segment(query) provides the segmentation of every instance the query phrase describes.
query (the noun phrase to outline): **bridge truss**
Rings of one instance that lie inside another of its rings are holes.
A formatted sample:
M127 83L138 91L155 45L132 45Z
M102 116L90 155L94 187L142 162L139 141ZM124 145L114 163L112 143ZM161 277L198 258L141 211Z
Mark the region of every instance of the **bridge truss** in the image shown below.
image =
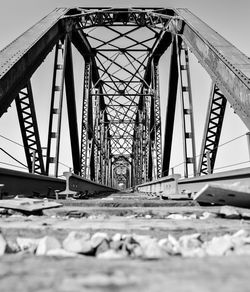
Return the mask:
M188 10L184 9L156 8L124 8L116 9L107 7L79 8L59 8L54 10L0 52L0 116L5 113L15 99L19 121L29 171L39 174L58 176L58 169L60 150L63 102L64 95L66 96L72 159L74 173L83 177L105 185L114 186L121 185L128 187L166 176L169 172L178 86L181 94L181 105L184 163L184 176L205 174L213 172L227 100L245 124L250 130L250 62L247 57ZM197 169L191 83L190 79L189 48L212 78L213 86L209 103L199 164ZM33 74L54 47L54 59L51 100L48 116L49 124L45 160L43 156L30 79ZM161 123L159 72L159 60L166 50L171 50L170 63L165 125ZM76 48L84 59L82 104L78 105L76 101L72 45ZM82 105L81 123L79 128L76 111ZM211 151L211 161L208 162L207 151ZM165 135L162 139L163 126Z

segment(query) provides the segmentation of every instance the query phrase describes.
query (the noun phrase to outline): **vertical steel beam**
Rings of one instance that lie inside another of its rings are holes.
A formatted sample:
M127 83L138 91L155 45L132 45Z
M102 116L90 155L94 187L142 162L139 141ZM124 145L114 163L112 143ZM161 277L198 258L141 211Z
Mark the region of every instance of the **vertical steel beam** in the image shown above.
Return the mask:
M168 92L168 98L166 108L165 132L164 137L163 163L162 170L162 175L166 177L169 173L170 160L171 156L172 140L174 127L174 123L176 104L177 95L178 87L178 60L176 43L176 39L174 36L171 50L170 69L169 73Z
M96 96L95 94L95 113L94 132L94 161L95 177L95 181L99 183L100 181L100 169L101 165L100 150L100 112L100 96L97 94L100 92L97 92Z
M194 127L193 112L192 95L190 75L189 61L188 50L186 46L182 40L177 36L177 52L179 64L180 87L181 103L182 122L183 144L184 168L184 176L187 177L189 176L189 169L188 165L192 165L193 169L193 175L196 176L196 157L195 142Z
M91 62L85 61L84 77L83 96L82 120L81 141L81 175L85 178L87 178L87 170L89 166L88 164L88 160L89 130L89 107L92 107L92 101L90 92L91 88Z
M80 159L79 140L77 122L76 102L75 98L74 77L73 67L71 43L69 39L64 40L68 42L67 47L65 75L65 85L67 105L70 136L71 147L74 172L75 174L79 174L80 172Z
M41 174L45 174L42 152L37 122L32 89L30 81L29 81L26 86L22 89L16 97L15 100L19 122L20 125L23 142L29 172L32 172Z
M153 59L152 61L152 84L153 98L151 108L151 113L152 125L151 129L152 139L154 141L151 149L152 151L153 149L154 153L152 156L155 163L155 179L160 178L162 174L162 151L161 130L161 121L160 102L160 98L159 77L159 65Z
M205 174L209 174L209 172L213 173L213 171L217 154L218 147L223 123L227 100L224 95L220 90L215 83L212 83L211 91L208 105L206 119L205 123L204 134L201 147L201 151L198 169L198 175ZM207 153L210 153L210 161L208 164ZM209 169L208 165L210 163L210 169Z
M55 51L54 68L53 75L51 101L50 111L49 126L48 134L47 155L46 168L46 172L48 175L50 171L50 167L53 163L54 167L54 176L58 177L59 153L60 145L61 123L62 115L63 95L64 83L65 69L67 50L68 41L67 40L68 36L65 37L64 44L61 40L57 43ZM61 52L62 56L59 56ZM51 155L53 151L53 157Z

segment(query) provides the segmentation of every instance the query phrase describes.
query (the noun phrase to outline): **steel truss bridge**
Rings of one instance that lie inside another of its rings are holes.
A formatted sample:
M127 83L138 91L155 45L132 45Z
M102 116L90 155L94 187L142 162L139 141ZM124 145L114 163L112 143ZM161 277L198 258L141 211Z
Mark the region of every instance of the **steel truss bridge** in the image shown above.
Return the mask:
M66 95L69 130L69 136L74 174L103 185L114 187L121 185L127 188L166 176L169 172L178 86L181 93L181 105L184 163L184 175L187 179L192 172L196 176L213 173L226 105L228 101L250 131L250 59L187 9L157 8L123 8L115 9L108 7L80 8L57 8L25 32L0 52L0 117L6 112L11 103L15 101L29 173L58 177L63 100ZM202 141L200 160L196 161L193 111L189 59L190 49L212 79L212 87ZM34 103L38 96L34 96L30 78L52 50L54 51L54 61L50 107L47 113L49 121L46 155L42 152L39 130ZM166 50L170 51L167 104L164 110L166 115L165 126L161 122L159 72L159 60ZM83 92L80 106L76 101L72 45L76 48L84 60L82 71ZM81 106L81 126L77 118L77 109ZM161 137L163 127L165 135Z

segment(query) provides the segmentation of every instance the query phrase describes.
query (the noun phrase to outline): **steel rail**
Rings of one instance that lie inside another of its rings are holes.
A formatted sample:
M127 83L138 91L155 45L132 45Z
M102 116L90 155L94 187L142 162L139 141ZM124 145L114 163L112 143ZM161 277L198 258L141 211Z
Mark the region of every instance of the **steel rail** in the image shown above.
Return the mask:
M85 179L81 177L68 172L63 173L67 180L48 176L32 174L19 171L2 168L0 168L0 184L4 186L1 187L1 194L4 196L13 196L17 195L34 196L42 196L46 197L52 195L56 192L68 195L73 194L80 193L84 193L88 192L90 194L96 193L111 192L116 192L117 190L113 188Z
M44 196L48 196L56 190L64 190L66 185L65 180L46 176L42 175L38 175L19 171L2 168L0 168L0 184L4 185L1 190L2 195L12 196L13 195L19 195L34 196L39 195Z
M217 173L190 178L180 179L180 175L176 174L164 177L160 179L144 183L136 186L137 191L148 192L155 192L159 194L166 195L190 194L194 194L203 188L206 184L213 183L226 185L238 184L243 185L250 186L250 167L245 168Z
M193 178L184 179L180 179L178 182L178 188L180 193L183 192L195 193L197 192L208 183L227 184L237 184L250 186L250 167L246 167L248 168L245 168L234 170L217 173L195 177Z

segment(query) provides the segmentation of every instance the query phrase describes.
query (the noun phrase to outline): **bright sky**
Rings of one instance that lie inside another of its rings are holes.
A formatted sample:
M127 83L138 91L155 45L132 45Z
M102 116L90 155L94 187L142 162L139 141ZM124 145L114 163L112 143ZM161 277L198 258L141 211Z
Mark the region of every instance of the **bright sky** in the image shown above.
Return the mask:
M227 0L169 0L156 0L152 1L146 0L111 1L97 0L86 1L68 0L21 0L10 0L1 2L0 19L0 49L12 41L27 29L47 14L56 7L71 6L100 6L123 7L139 6L170 7L184 7L189 9L248 56L250 56L250 41L249 34L250 20L249 16L250 6L250 0L244 0L233 1ZM195 126L197 153L199 155L205 114L210 87L210 81L208 76L197 62L194 57L191 56L192 73L191 71L195 116ZM44 88L38 87L42 78L46 78L48 69L46 64L39 69L40 76L34 76L32 80L35 98L39 101L36 103L39 127L41 128L41 134L42 146L46 146L47 140L47 127L49 98L45 98ZM247 148L246 138L243 137L235 141L220 148L216 167L220 167L249 160ZM247 132L247 128L243 124L230 108L227 111L221 138L221 143L225 142ZM2 117L0 121L0 134L21 143L21 137L14 104L9 112ZM0 147L7 149L10 153L23 162L25 162L24 152L20 147L9 142L0 137ZM180 129L177 124L175 132L173 157L171 163L172 166L182 162L182 150L179 146ZM63 147L60 161L71 166L71 161L67 149L67 145ZM164 99L166 95L166 87L163 83L167 82L168 78L161 77L162 112L164 112ZM0 162L16 164L14 161L6 157L4 153L0 152ZM161 66L162 77L164 75L164 66L166 62L163 55ZM81 81L81 70L76 77L76 83ZM52 60L53 56L50 55L47 59ZM0 163L0 167L8 167L5 165ZM249 166L249 164L243 164L241 167ZM78 89L78 94L81 95L81 89ZM176 169L176 171L181 171L181 169ZM162 118L164 123L164 114ZM44 115L46 111L47 116ZM61 171L66 170L62 168Z

